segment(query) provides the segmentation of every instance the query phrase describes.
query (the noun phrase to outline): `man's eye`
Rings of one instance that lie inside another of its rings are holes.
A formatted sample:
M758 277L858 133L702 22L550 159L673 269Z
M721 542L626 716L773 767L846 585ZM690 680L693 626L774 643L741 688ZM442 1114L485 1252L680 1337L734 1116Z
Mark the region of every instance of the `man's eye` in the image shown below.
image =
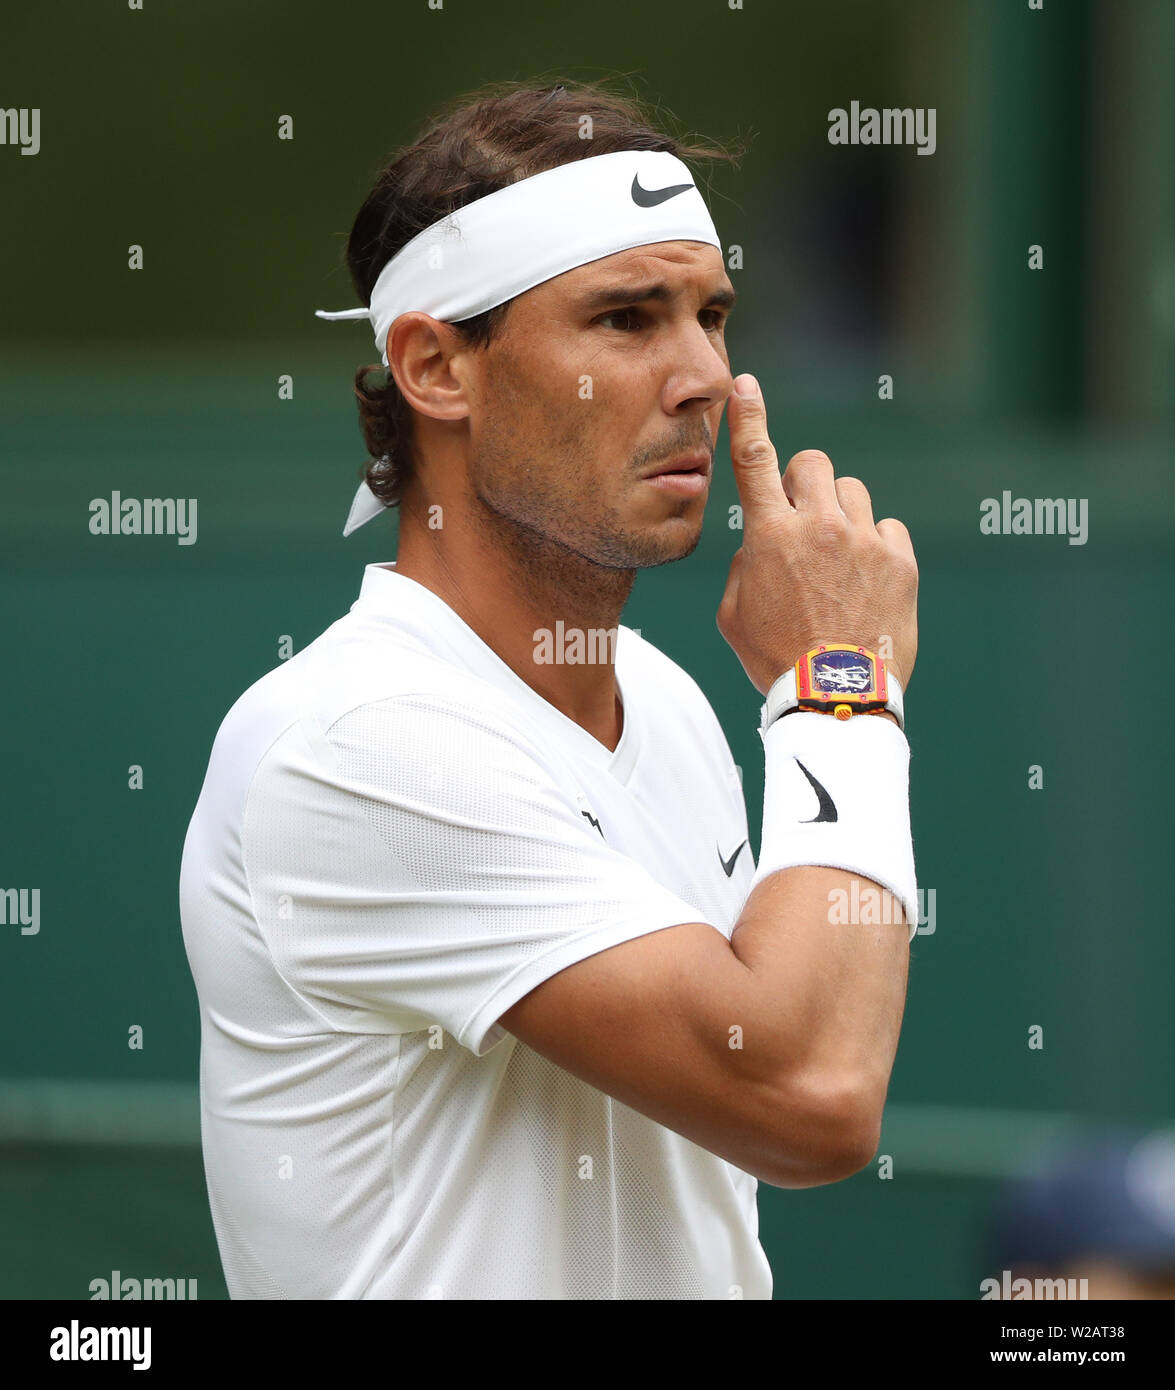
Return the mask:
M609 312L597 321L609 327L609 320L618 320L622 321L618 326L621 331L629 331L630 327L639 325L639 312L635 309L629 308ZM719 309L700 310L699 317L708 329L723 330L726 314Z
M636 311L632 309L620 309L622 310L611 311L600 318L599 322L606 324L609 319L617 319L635 321L636 317Z

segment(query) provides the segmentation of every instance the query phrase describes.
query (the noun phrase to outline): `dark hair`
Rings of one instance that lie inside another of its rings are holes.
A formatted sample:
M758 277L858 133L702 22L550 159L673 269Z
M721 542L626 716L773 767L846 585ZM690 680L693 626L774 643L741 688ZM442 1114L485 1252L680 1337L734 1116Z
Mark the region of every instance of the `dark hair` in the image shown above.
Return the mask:
M638 99L609 93L601 83L569 83L545 88L530 83L492 83L443 107L429 119L417 140L390 159L356 217L347 243L346 260L357 294L367 306L378 275L390 259L418 233L456 209L519 180L579 159L626 150L666 151L686 160L739 160L745 148L728 149L707 142L686 143L654 128ZM365 477L373 493L388 505L398 504L413 463L413 413L386 368L376 365L361 367L354 376L361 431L372 459L365 465ZM468 345L487 347L501 327L512 300L453 325ZM583 117L591 117L591 138L581 137Z

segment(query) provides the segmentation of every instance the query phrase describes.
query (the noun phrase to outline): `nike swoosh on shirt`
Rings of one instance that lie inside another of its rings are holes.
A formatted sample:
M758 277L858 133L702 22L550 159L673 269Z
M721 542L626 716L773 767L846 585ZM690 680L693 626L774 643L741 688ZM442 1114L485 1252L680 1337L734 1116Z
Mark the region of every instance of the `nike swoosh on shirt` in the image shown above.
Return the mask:
M722 855L720 846L717 847L720 861L725 874L728 878L732 875L735 864L742 849L747 845L748 841L744 840L737 848L728 860L724 859Z
M823 786L808 770L797 757L795 760L819 798L819 811L817 816L800 823L837 822L838 818L837 809L828 792Z
M694 187L692 183L670 186L661 189L649 190L642 187L639 182L639 175L634 175L631 191L632 200L639 206L651 207L659 204L677 195Z

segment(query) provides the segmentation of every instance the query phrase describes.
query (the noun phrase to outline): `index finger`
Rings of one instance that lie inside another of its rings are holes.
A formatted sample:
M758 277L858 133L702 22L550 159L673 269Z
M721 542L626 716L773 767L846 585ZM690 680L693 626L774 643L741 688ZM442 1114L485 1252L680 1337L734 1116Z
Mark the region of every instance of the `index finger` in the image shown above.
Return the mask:
M767 431L765 405L757 380L749 373L735 378L735 390L727 400L727 418L733 469L743 511L743 532L751 532L765 522L792 514L794 510L784 491L776 452ZM752 394L743 394L738 388L750 385Z

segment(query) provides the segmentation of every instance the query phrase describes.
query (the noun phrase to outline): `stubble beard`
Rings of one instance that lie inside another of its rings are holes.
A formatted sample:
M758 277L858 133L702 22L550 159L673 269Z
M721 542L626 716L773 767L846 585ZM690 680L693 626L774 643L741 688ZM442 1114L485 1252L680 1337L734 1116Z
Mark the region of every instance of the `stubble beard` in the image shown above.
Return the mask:
M541 420L533 437L554 441L541 456L521 453L514 421L534 412L534 401L509 354L501 353L493 374L497 407L483 423L471 475L471 487L480 522L509 557L522 582L550 593L610 596L622 604L632 587L636 570L658 566L688 557L701 541L700 521L684 538L679 525L675 539L660 528L635 529L614 506L602 502L589 485L582 487L577 462L585 450L582 438L568 431L564 419ZM636 477L636 465L628 459L615 476Z
M571 450L565 447L542 461L520 460L516 452L503 459L493 448L481 448L472 483L482 525L495 536L495 545L508 555L522 582L533 589L624 601L633 586L635 571L681 560L693 553L700 540L700 525L685 539L634 530L619 511L573 485L575 463Z

